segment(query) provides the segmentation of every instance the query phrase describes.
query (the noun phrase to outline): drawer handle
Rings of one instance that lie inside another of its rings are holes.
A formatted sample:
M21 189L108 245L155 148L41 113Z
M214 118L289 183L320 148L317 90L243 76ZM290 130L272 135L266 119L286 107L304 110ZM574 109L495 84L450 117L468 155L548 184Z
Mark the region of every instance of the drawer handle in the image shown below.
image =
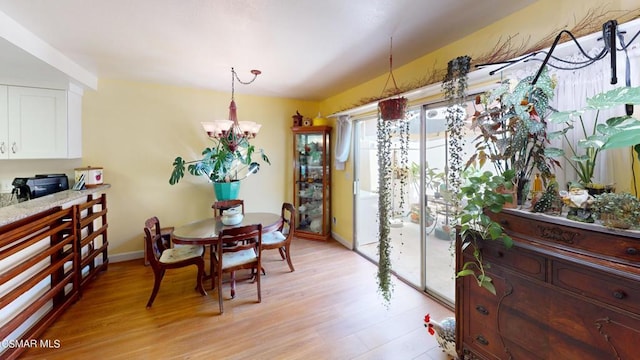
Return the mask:
M485 307L481 305L477 305L476 308L477 311L483 315L488 315L489 313L489 312Z
M618 299L622 299L626 297L626 293L625 292L621 290L616 290L618 291L614 291L612 295L613 295L614 298Z
M635 248L627 248L625 252L627 253L625 254L632 255L636 255L638 254L638 250Z
M508 220L504 219L502 219L501 218L500 223L503 226L507 226L509 224Z
M477 334L476 339L480 344L487 346L489 344L488 340L481 335L478 335Z

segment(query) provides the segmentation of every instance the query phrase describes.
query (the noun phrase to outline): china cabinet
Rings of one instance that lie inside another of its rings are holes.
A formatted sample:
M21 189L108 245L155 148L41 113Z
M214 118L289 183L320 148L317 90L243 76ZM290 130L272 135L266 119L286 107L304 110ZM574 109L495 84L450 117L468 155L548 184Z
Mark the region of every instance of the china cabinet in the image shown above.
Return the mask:
M295 227L295 236L315 240L328 240L330 236L330 138L331 126L296 126L292 127L294 138L293 144L294 148L294 189L293 200L297 211Z

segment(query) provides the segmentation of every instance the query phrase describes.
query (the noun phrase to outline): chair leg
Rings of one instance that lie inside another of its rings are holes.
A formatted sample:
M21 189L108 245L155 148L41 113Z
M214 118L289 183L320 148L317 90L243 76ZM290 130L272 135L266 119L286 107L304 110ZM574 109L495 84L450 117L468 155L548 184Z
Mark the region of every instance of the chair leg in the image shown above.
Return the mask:
M257 284L257 289L258 303L262 302L261 301L261 277L260 272L257 272L256 278Z
M197 277L197 282L196 287L195 289L202 295L206 296L207 294L203 286L203 280L205 271L204 268L204 262L200 262L196 264L198 270Z
M282 247L278 248L278 249L281 256L282 260L285 260L286 258L285 256L284 247Z
M220 314L224 313L223 312L223 303L222 284L222 278L221 274L217 276L216 275L217 281L217 288L218 293L219 305Z
M232 299L235 298L235 288L236 284L235 271L232 271L231 274L230 285L231 283L231 297Z
M217 264L215 264L214 245L210 245L209 247L210 251L210 270L211 284L212 290L215 286L215 273L214 269L217 269Z
M285 248L286 259L291 272L293 272L295 271L294 267L292 263L290 249L290 245L287 245L283 248Z
M154 286L150 297L146 306L146 308L150 308L152 305L159 290L160 284L164 275L165 270L160 270L156 272L154 270Z

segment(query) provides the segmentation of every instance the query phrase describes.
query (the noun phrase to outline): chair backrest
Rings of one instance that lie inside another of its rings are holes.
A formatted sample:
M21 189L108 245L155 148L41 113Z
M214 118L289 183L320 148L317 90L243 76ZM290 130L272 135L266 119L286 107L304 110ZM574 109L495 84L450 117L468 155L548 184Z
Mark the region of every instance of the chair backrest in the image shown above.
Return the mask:
M214 210L214 215L217 216L221 216L223 211L232 208L240 206L243 215L245 213L244 206L244 201L240 199L235 199L233 200L224 200L213 202L215 203L211 206Z
M220 253L223 252L234 252L253 248L259 251L261 247L262 237L262 224L253 224L239 227L223 228L220 232L218 238L219 243L217 247Z
M295 207L290 203L282 203L281 214L283 221L283 223L280 229L279 229L281 233L288 237L293 235L293 231L295 228Z
M169 245L162 235L159 219L155 216L146 220L144 230L146 247L145 245L146 252L145 257L152 266L157 266L163 251L171 246Z

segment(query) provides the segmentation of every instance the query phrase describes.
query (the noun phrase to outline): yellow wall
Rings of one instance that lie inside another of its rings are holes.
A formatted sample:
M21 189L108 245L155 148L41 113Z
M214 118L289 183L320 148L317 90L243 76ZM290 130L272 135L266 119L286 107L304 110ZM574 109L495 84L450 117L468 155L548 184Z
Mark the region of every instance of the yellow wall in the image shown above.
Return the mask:
M145 218L158 216L163 226L176 226L210 215L214 197L212 187L204 178L187 175L179 184L172 186L168 183L174 157L181 155L186 159L197 158L204 147L212 145L201 127L200 122L228 117L230 93L145 83L100 79L98 91L87 91L83 98L83 165L104 166L105 182L111 184L108 194L110 254L120 254L142 250L142 230ZM245 199L247 211L262 211L279 212L282 201L292 201L292 175L291 170L292 154L291 116L298 110L304 114L317 114L317 103L236 94L239 120L251 120L264 124L259 134L252 142L258 148L263 148L272 162L272 166L262 165L259 173L250 177L242 182L240 196Z
M498 42L513 35L515 44L528 41L533 44L551 34L555 36L560 29L570 29L592 9L597 9L598 14L612 9L612 14L619 16L621 10L637 10L640 6L640 1L636 0L601 1L595 0L541 0L526 8L507 17L471 35L394 70L394 77L402 84L410 84L426 77L435 69L445 69L449 60L461 55L482 56L491 51ZM338 221L332 230L338 237L351 244L353 240L353 197L352 192L353 170L352 152L344 171L334 171L332 180L333 194L332 215ZM363 99L378 96L389 74L381 74L380 76L358 86L324 100L319 106L323 114L332 114L352 107ZM336 121L332 117L333 125Z

